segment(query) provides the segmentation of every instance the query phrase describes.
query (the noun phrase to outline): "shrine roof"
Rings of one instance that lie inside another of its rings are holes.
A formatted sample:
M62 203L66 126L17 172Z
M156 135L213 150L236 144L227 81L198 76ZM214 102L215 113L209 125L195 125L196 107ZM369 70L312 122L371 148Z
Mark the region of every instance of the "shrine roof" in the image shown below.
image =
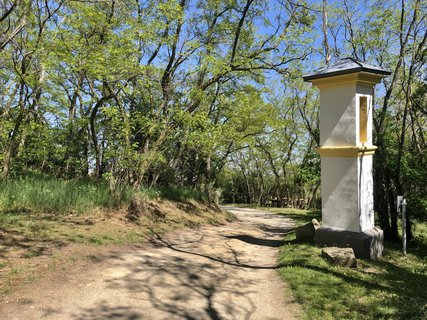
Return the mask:
M359 72L363 72L376 74L383 75L389 75L392 73L385 69L363 62L357 60L353 58L348 57L339 60L335 63L331 65L317 70L310 74L304 75L303 78L304 81L311 81L311 80L341 75Z

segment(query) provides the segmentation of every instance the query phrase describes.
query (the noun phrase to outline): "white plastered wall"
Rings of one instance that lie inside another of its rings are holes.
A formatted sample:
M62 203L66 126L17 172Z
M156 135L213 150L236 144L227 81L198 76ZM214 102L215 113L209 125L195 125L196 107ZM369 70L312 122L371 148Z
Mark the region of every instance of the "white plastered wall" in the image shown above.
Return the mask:
M321 166L322 188L322 220L323 226L329 228L359 232L360 226L358 196L358 163L357 158L351 157L322 157Z
M322 157L321 162L322 190L322 213L323 227L358 232L364 231L374 226L373 192L372 163L372 155L355 157ZM360 96L367 96L368 116L366 146L372 146L372 98L373 90L372 86L357 85L353 83L346 83L341 85L330 87L322 87L320 97L320 146L361 146L359 134L359 110Z
M373 190L372 165L372 156L365 156L361 157L323 157L321 164L322 188L322 212L323 226L334 229L351 231L356 232L361 232L374 227Z
M320 146L355 146L357 141L356 132L357 117L355 103L356 105L356 87L353 83L336 87L325 87L321 88L320 101Z
M372 164L373 156L365 156L361 157L358 157L358 172L359 188L358 186L359 194L359 205L360 227L360 231L364 231L374 227L374 218L373 195L373 185Z

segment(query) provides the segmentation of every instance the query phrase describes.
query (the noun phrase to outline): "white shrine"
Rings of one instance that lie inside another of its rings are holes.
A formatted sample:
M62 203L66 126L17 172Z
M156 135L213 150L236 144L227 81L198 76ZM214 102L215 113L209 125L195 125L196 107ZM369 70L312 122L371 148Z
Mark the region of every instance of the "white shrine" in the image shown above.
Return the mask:
M320 89L320 146L317 150L321 158L322 227L316 230L315 238L316 242L321 245L353 248L356 257L367 258L375 258L382 255L383 247L383 231L374 226L372 159L377 147L372 144L372 115L374 87L385 75L390 75L389 71L349 58L340 60L334 64L303 77L304 81L310 82Z

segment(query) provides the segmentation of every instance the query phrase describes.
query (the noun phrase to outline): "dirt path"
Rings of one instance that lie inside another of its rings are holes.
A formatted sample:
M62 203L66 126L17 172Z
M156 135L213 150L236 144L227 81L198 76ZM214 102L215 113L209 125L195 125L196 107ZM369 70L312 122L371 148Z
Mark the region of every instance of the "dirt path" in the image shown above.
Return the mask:
M219 227L208 226L195 230L178 231L158 238L150 245L122 252L109 252L100 263L94 264L91 270L78 270L63 275L57 279L28 288L0 306L0 319L141 319L192 319L196 320L209 319L294 319L299 313L299 307L289 295L289 291L282 283L277 273L276 258L283 234L293 227L292 221L274 214L248 209L226 208L238 217L238 221Z

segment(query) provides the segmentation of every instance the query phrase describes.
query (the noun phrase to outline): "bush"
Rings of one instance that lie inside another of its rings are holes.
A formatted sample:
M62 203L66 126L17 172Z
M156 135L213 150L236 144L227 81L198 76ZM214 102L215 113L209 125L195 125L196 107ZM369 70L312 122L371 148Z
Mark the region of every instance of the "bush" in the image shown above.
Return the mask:
M427 221L427 199L420 199L416 198L418 199L409 199L408 202L407 209L409 217L414 217L424 221Z

